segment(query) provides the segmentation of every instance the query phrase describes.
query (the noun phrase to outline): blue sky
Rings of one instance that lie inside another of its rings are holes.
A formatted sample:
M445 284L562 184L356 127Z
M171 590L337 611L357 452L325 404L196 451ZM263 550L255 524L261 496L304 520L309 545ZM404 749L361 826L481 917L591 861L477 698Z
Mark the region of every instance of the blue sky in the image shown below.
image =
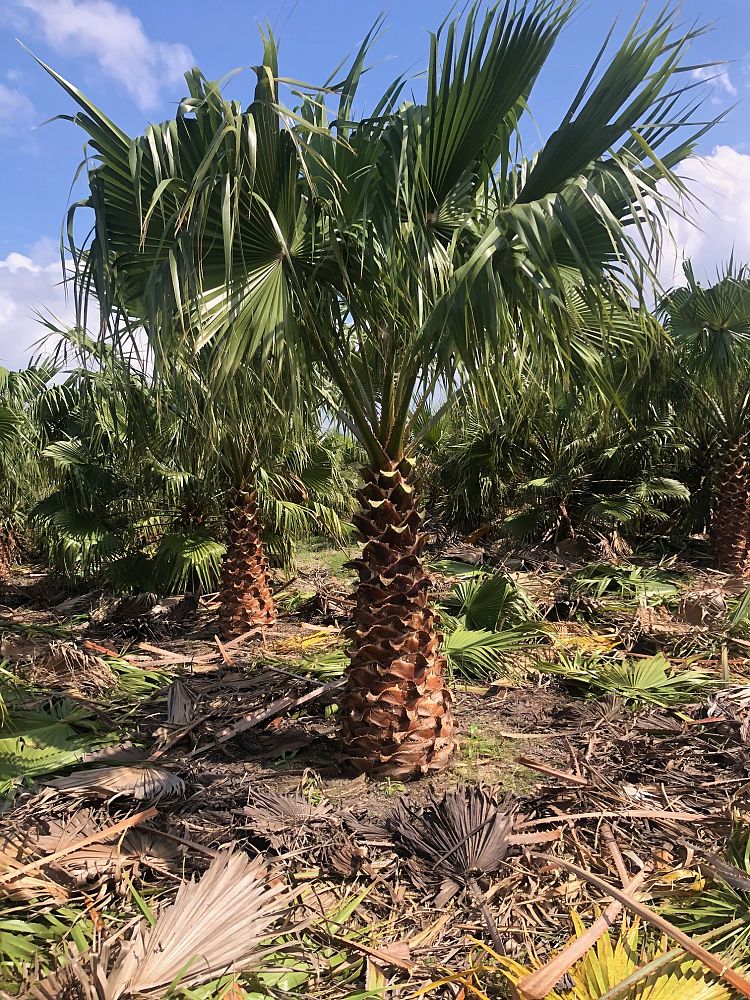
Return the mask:
M35 127L50 117L75 111L69 99L18 44L16 37L83 90L128 132L140 132L147 122L169 117L183 91L182 71L197 63L209 77L218 77L234 67L250 67L260 56L258 25L268 18L279 38L281 73L319 83L358 44L381 10L388 18L361 91L363 107L400 71L416 75L425 66L428 30L436 27L449 8L448 0L218 0L211 4L189 0L0 0L0 364L20 364L37 334L32 309L47 307L63 319L71 313L59 288L55 250L74 172L82 157L83 134L64 120ZM694 43L690 62L728 61L708 86L707 108L712 114L735 103L726 120L701 143L703 158L686 165L685 172L697 184L706 207L700 209L696 231L675 220L677 240L708 272L732 250L750 259L750 0L683 0L682 19L686 22L713 20L715 29ZM584 0L547 65L531 100L538 133L545 137L559 120L614 19L620 36L641 9L642 0ZM232 83L233 96L250 95L253 76L247 71ZM647 18L661 10L661 0L651 0Z

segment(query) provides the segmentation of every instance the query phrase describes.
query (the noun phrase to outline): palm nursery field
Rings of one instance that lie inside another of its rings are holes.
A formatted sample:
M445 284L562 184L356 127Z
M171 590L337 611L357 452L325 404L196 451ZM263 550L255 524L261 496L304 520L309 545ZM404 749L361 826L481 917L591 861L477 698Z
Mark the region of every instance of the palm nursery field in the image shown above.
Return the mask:
M83 132L87 150L61 247L76 323L44 319L48 340L25 369L0 374L0 996L52 1000L358 998L724 1000L750 992L750 269L732 259L706 282L688 259L674 288L658 279L666 219L691 204L680 167L712 125L688 49L699 33L668 9L644 15L618 45L609 37L567 112L545 141L532 145L533 86L577 8L566 0L468 6L429 37L422 77L395 80L374 103L360 89L382 22L347 62L316 87L279 68L275 38L265 32L253 87L239 100L194 68L174 117L133 137L50 66L70 127Z

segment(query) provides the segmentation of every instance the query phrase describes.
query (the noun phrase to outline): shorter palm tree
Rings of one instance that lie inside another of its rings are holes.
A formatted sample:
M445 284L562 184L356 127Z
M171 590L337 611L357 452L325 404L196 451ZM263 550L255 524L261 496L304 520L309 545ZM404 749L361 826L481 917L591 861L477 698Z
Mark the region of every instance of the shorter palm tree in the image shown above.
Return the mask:
M226 520L226 547L222 562L219 589L219 629L228 638L257 626L271 625L276 619L267 552L275 563L290 567L295 541L316 531L341 544L352 508L340 465L321 443L316 421L318 409L313 400L306 400L304 421L298 417L289 394L289 383L274 378L271 370L260 372L249 364L235 371L209 407L211 361L206 350L192 364L185 362L172 372L169 392L176 414L162 439L161 452L170 455L170 480L181 485L187 498L196 484L221 500Z
M691 261L684 264L687 285L671 290L661 304L661 312L674 339L679 363L690 376L689 406L712 428L715 444L711 532L717 564L723 570L745 576L750 574L750 383L750 271L745 267L736 268L731 261L715 284L705 288L696 280Z
M44 475L36 460L39 443L39 426L36 418L40 401L56 372L54 363L34 361L27 369L13 372L0 366L0 582L7 577L20 549L19 540L24 528L26 514L35 494L42 486Z

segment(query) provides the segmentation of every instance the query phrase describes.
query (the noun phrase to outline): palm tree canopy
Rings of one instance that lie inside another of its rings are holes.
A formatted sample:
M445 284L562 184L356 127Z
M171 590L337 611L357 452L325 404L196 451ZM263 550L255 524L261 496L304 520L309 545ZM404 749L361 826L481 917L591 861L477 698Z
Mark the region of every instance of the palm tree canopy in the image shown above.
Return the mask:
M697 32L680 30L668 8L646 27L638 20L614 53L605 42L562 121L536 156L523 157L520 139L532 87L577 4L574 0L501 1L485 8L475 3L462 19L447 20L431 38L425 97L406 101L404 78L395 80L368 116L354 117L356 90L379 25L368 35L345 76L316 91L303 87L295 111L280 105L276 43L267 36L253 100L245 110L195 70L187 74L189 93L173 119L132 140L70 84L49 70L81 107L74 120L87 131L94 155L88 199L70 209L68 231L77 266L76 290L82 323L91 294L99 299L103 324L111 330L143 322L162 362L186 342L197 351L210 342L222 345L215 355L225 375L258 351L269 363L323 367L342 396L347 420L376 464L403 457L422 404L441 392L448 394L510 343L551 363L602 374L611 346L646 347L654 332L628 298L641 290L643 269L653 266L661 222L671 191L683 190L674 170L709 125L694 123L696 83L677 83L684 53ZM81 205L95 212L91 237L81 249L73 240L74 218Z
M682 360L694 381L704 412L707 408L718 420L722 430L732 436L744 433L750 411L750 395L747 378L750 373L750 272L747 267L736 267L731 260L713 285L704 287L697 281L691 261L684 263L686 285L672 289L661 302L660 309Z

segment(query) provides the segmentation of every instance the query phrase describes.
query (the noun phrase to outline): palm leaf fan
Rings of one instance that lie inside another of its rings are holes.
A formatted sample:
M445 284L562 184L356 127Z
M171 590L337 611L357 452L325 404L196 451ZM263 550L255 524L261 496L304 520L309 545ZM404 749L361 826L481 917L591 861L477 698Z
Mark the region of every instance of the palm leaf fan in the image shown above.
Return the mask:
M162 911L153 927L141 925L122 951L109 977L109 999L116 1000L123 994L162 997L166 987L178 980L182 988L200 984L216 976L251 966L262 957L262 942L271 934L273 926L288 909L290 899L285 883L273 879L262 858L252 859L240 852L217 857L199 881L182 883L173 903Z
M424 807L414 805L402 798L385 823L396 845L409 853L407 864L416 882L434 896L435 905L440 907L464 889L472 890L477 880L500 869L512 844L511 837L518 818L514 810L504 803L500 803L491 792L478 785L462 785L445 793L441 799L432 796Z
M166 769L150 764L121 765L76 771L69 775L49 780L48 785L64 791L103 796L116 795L128 795L136 799L156 801L165 797L184 795L185 787L183 780Z
M196 986L224 974L254 966L264 957L263 941L271 935L275 924L288 910L290 896L283 882L273 879L262 858L252 859L241 853L227 853L216 858L198 881L183 882L173 902L162 910L152 926L142 922L125 942L104 944L96 951L45 978L29 993L36 1000L117 1000L123 997L159 998L170 994L178 986L183 989Z

